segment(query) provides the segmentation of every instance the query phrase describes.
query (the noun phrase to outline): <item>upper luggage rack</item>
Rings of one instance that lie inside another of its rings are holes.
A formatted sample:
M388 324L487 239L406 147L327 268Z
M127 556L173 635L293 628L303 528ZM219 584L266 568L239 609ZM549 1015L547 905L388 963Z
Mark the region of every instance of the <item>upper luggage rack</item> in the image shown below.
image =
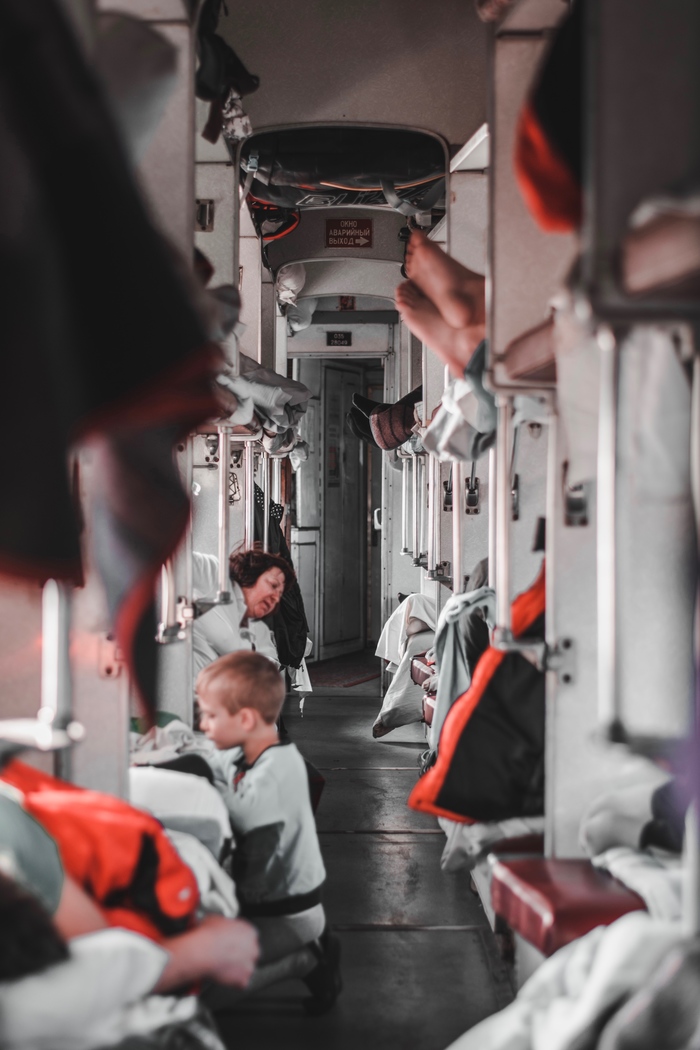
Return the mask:
M445 212L445 177L449 166L445 142L432 133L405 128L341 124L324 124L272 129L252 135L237 148L234 163L240 170L242 192L260 236L280 236L296 227L301 212L308 209L343 207L395 210L426 227L432 227ZM280 229L270 233L276 223Z

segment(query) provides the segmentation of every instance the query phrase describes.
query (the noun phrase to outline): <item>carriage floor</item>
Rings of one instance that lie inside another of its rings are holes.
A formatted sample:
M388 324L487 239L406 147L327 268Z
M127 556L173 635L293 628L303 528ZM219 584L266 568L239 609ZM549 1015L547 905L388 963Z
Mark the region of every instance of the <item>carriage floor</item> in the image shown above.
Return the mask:
M426 745L421 724L402 728L377 741L371 737L371 726L380 704L378 681L343 689L325 690L306 698L302 718L297 699L287 701L283 718L288 732L304 756L319 768L327 780L316 817L327 873L324 899L328 918L341 939L344 989L334 1009L322 1017L307 1017L300 1004L307 991L299 980L277 985L216 1013L226 1047L253 1050L443 1050L462 1032L511 1001L513 993L508 973L496 954L494 941L479 899L470 890L468 873L443 874L439 862L445 839L434 819L409 810L405 802L417 775L417 758Z

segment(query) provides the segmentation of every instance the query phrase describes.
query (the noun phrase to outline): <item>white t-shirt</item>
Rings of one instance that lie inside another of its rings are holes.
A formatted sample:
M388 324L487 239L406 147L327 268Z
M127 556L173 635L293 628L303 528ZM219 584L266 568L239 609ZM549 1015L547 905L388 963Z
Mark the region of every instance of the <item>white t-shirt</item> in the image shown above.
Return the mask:
M194 621L193 632L193 654L195 679L200 670L221 656L240 650L256 650L279 666L277 650L273 634L262 620L252 620L242 626L248 615L241 586L231 581L232 603L216 606ZM215 596L219 586L219 564L217 556L193 552L193 596L195 600Z
M249 768L243 767L223 791L237 845L234 855L234 878L245 915L245 904L254 905L303 896L320 889L326 875L311 806L306 765L296 746L285 742L267 748Z

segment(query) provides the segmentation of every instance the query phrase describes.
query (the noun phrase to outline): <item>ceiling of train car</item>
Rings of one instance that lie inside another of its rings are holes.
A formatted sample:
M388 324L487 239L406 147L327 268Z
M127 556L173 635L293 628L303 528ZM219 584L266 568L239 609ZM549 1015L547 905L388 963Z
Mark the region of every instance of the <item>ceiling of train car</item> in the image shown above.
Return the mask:
M298 123L346 121L353 123L393 124L434 131L454 147L460 147L486 119L486 57L488 28L478 20L473 0L441 0L427 11L425 3L414 0L335 0L265 0L236 0L222 16L218 31L229 42L249 70L260 77L260 89L244 98L254 129Z

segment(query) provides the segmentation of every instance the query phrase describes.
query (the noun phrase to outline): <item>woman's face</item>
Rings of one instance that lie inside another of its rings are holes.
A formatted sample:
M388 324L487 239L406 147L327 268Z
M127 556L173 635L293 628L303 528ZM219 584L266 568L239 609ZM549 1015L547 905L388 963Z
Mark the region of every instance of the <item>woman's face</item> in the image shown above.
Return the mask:
M280 600L284 591L285 577L281 569L273 567L263 572L252 586L240 588L243 593L248 615L252 619L259 619L273 612Z

